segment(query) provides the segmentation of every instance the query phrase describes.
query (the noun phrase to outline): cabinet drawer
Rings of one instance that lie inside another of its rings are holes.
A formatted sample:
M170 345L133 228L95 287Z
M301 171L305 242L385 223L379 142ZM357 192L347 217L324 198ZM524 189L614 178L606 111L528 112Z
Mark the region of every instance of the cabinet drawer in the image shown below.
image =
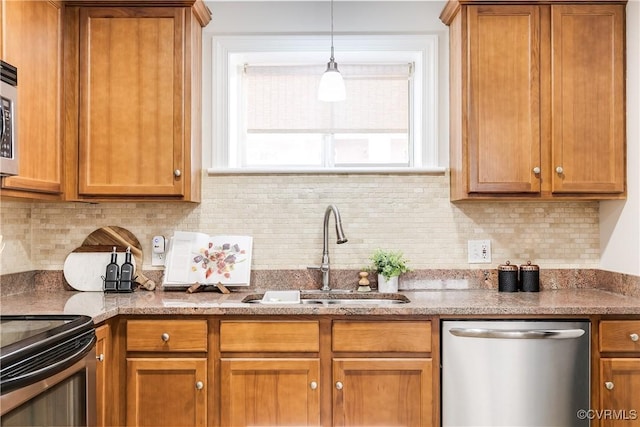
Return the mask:
M319 352L319 326L318 321L222 321L220 329L220 351L225 352Z
M207 352L207 324L206 320L129 320L127 323L127 351L144 351Z
M354 352L431 352L431 322L408 321L367 322L336 321L333 323L332 344L333 351Z
M600 351L621 352L640 352L640 321L601 321L599 329L599 341Z

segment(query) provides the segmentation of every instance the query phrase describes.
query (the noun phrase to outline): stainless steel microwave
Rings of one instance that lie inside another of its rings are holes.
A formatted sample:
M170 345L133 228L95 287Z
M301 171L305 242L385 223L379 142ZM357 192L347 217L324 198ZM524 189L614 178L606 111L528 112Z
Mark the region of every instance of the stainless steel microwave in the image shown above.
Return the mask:
M17 68L1 60L0 61L0 99L1 115L0 138L0 176L18 175L17 115Z

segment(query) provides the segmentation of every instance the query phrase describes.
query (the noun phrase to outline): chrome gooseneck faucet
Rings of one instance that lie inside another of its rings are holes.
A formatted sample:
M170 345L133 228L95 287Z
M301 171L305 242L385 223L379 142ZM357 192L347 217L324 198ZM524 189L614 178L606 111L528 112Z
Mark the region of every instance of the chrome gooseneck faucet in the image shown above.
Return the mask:
M323 230L323 247L322 262L320 267L314 267L322 272L322 291L330 291L331 289L329 285L329 274L330 268L328 244L328 225L331 212L333 212L335 218L335 222L337 239L337 244L342 244L348 241L344 234L342 227L341 218L338 208L334 205L329 205L326 209L324 217Z

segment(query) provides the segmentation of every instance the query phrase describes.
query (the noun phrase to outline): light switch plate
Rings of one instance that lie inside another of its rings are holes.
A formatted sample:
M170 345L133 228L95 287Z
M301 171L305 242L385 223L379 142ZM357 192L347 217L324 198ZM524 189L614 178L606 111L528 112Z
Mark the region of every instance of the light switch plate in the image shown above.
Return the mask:
M491 263L491 240L468 240L468 263Z

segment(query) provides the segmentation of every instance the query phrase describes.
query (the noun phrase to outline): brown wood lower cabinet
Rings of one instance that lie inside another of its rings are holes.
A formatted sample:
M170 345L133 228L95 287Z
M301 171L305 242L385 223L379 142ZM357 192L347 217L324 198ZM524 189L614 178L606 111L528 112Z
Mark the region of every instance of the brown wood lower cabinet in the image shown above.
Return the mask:
M115 322L111 331L115 373L109 377L116 381L110 392L117 404L110 419L102 418L104 424L135 426L332 426L430 426L438 424L438 341L433 339L432 330L437 330L437 321L427 318L383 318L372 320L365 317L299 316L210 317L168 316L164 317L125 317Z
M206 384L207 360L203 358L127 358L127 395L126 422L128 426L205 426L207 418L207 398L208 388Z
M111 353L111 341L110 326L106 324L96 328L96 368L96 427L105 427L113 424L109 418L108 404L110 389L110 383L109 379L113 368Z
M432 386L432 360L425 358L341 358L333 360L333 426L431 426L433 409Z
M596 424L602 427L625 427L640 426L640 320L628 320L606 320L600 321L598 339L600 353L599 367L598 386L594 393L598 393L599 399L597 411L593 414Z
M612 427L616 426L625 427L640 426L640 358L602 358L600 361L601 377L600 403L601 419L600 426L605 427Z
M242 426L259 425L263 426L290 425L304 426L320 424L320 361L316 358L222 358L221 363L221 423L225 426Z
M127 426L208 426L208 413L209 397L214 391L210 385L213 381L208 376L209 357L208 350L208 324L206 319L194 319L187 316L178 318L140 319L126 319L121 323L126 326L125 339L126 358L119 361L126 366L126 377L121 379L126 385L126 401L122 401L125 414L119 414L119 424L126 423Z
M290 320L284 317L280 319L267 318L260 320L221 320L220 325L220 422L222 426L278 425L395 426L430 426L434 424L433 378L431 320L368 320L364 319L340 320L324 317Z
M335 320L332 324L332 426L430 426L435 424L434 417L432 347L432 325L430 320Z

